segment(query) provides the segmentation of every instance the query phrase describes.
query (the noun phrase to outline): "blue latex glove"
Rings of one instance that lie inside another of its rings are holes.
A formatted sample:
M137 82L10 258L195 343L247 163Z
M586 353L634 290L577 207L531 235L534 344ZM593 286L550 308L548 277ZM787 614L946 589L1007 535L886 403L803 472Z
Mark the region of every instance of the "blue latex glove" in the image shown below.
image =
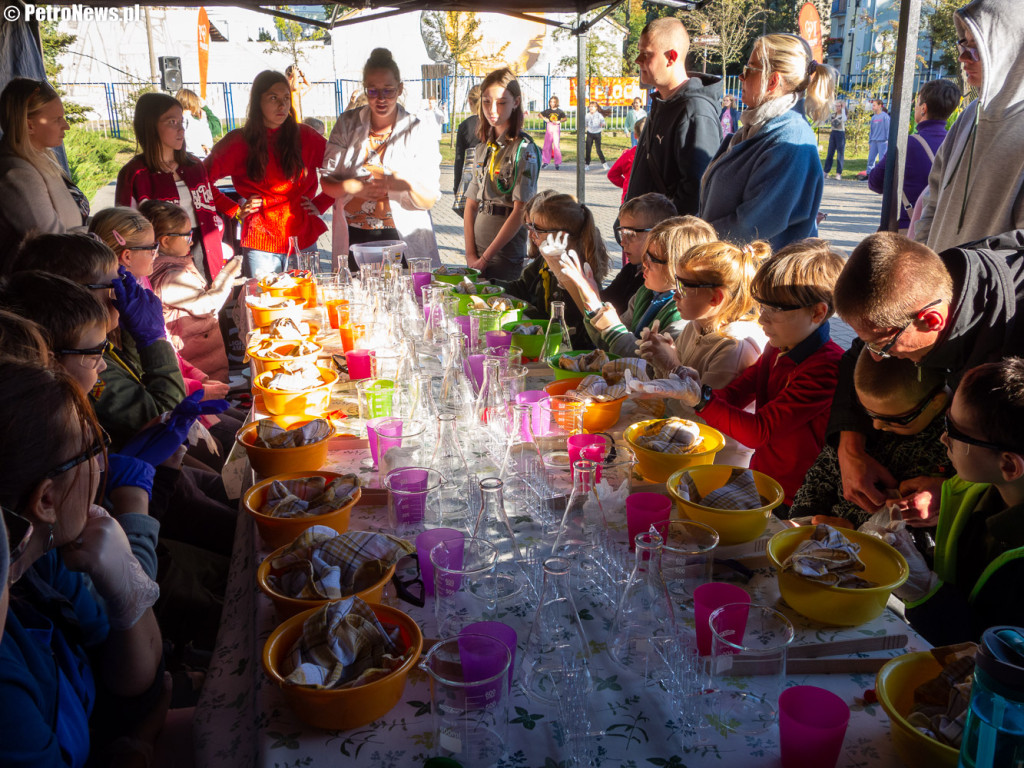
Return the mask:
M129 486L145 490L151 500L155 470L154 466L143 460L129 456L110 453L108 457L107 477L106 488L107 493L117 488Z
M184 399L172 410L167 420L143 429L121 449L121 454L141 459L155 466L160 465L173 454L185 441L192 426L201 415L218 414L230 407L230 403L224 399L203 401L204 390L200 389Z
M124 266L119 266L118 271L120 278L112 281L115 295L114 304L120 315L120 324L125 331L131 335L139 349L145 348L155 342L165 338L165 330L162 303L154 293L141 286Z

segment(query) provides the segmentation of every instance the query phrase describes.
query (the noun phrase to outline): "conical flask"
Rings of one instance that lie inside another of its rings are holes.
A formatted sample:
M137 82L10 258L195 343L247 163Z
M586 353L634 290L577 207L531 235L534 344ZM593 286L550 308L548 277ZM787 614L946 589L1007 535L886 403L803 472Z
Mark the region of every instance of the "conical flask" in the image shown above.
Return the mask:
M551 554L569 559L573 566L574 587L581 590L604 589L606 579L597 554L598 531L604 517L601 503L596 493L594 480L597 466L595 462L581 460L573 463L573 488L565 508Z
M454 528L468 532L471 501L474 495L471 489L472 476L460 445L455 414L443 413L438 416L438 439L433 455L430 460L429 468L438 472L442 478L442 484L439 492L440 526Z
M550 317L546 331L542 349L541 360L546 360L557 353L573 351L568 327L565 320L565 304L561 301L553 301L550 305Z
M472 422L475 399L472 385L466 373L464 350L465 333L454 333L448 339L448 348L438 404L439 412L455 415L461 425L468 427Z
M504 484L500 478L488 477L479 481L480 504L472 537L485 539L498 550L498 561L494 575L495 583L494 593L497 599L505 599L520 593L525 586L525 573L523 569L523 558L505 508L503 494Z
M589 651L579 616L573 600L570 579L572 564L563 557L551 557L545 560L542 592L527 641L521 668L521 683L525 692L536 700L553 705L557 703L559 692L568 676L584 677L583 684L578 688L589 693L592 687L589 670Z
M474 421L477 429L484 428L492 451L497 455L504 450L507 436L507 408L503 389L501 385L500 369L501 361L487 358L484 362L484 372L482 382L474 404Z
M632 670L651 684L664 679L668 671L665 667L664 654L659 652L658 645L672 642L677 635L672 602L661 569L663 539L657 532L639 532L635 537L635 564L618 605L610 634L612 641L608 648L610 656L619 664Z

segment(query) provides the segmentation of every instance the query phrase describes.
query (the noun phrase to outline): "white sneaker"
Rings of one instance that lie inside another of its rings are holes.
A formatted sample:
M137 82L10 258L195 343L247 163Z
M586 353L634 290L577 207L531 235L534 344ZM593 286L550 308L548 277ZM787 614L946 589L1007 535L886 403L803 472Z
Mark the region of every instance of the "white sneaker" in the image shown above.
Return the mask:
M841 180L841 175L840 173L836 173L835 178L837 180Z
M591 170L591 166L590 164L586 164L585 169L585 171L589 171Z
M607 171L609 168L608 164L606 162L602 164L602 169Z

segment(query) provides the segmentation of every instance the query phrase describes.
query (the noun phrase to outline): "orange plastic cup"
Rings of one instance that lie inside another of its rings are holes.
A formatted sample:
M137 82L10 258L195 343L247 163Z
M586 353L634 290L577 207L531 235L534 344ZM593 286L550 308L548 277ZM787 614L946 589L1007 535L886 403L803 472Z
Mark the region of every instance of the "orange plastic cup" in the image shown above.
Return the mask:
M339 308L343 305L347 308L349 302L344 299L330 299L325 304L331 328L334 329L338 329L340 324L339 317Z

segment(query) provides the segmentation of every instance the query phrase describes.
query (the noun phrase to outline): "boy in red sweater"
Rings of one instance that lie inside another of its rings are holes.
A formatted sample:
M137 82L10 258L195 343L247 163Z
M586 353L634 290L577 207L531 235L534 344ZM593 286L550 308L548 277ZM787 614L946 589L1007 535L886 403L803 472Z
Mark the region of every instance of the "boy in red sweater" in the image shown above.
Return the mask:
M807 471L822 450L842 349L831 341L828 320L833 313L832 288L845 262L823 239L807 239L785 247L762 264L751 282L751 293L760 309L759 321L770 344L756 361L725 388L713 391L704 385L695 409L707 423L754 450L750 466L777 480L784 488L786 505L791 505ZM692 368L676 372L694 377Z

